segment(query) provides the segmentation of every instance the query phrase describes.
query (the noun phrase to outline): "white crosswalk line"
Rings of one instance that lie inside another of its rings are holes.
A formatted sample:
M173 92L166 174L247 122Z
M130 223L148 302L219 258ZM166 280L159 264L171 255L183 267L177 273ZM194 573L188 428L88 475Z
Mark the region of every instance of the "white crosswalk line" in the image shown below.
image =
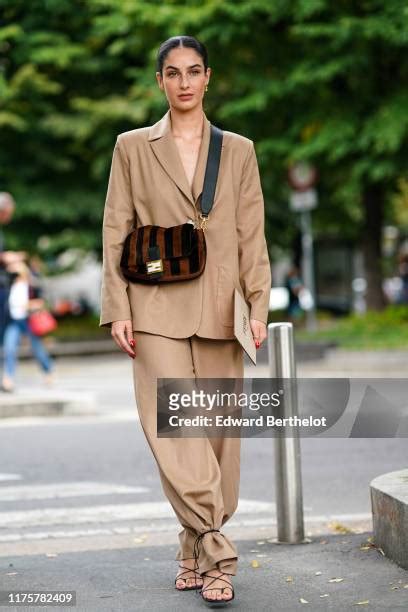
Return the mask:
M8 527L23 528L46 525L61 525L66 524L75 525L85 523L100 523L147 519L163 519L175 516L168 501L163 502L149 502L122 504L99 505L79 507L58 507L6 512L0 512L0 528ZM275 505L263 502L240 500L237 512L248 514L272 511Z
M71 539L83 537L125 535L130 535L165 532L173 532L181 527L175 518L172 520L168 520L150 525L143 524L130 526L120 526L76 529L12 533L0 536L0 543L8 543L24 541L55 539ZM314 524L326 524L332 521L345 522L351 521L360 522L371 521L372 517L371 513L355 513L357 514L333 515L322 515L305 517L306 523L309 528ZM244 515L239 517L234 516L228 523L229 528L271 527L276 526L276 518L271 516L259 518L248 517Z
M147 487L121 485L105 483L81 481L83 482L70 482L32 485L0 486L0 502L11 501L69 498L73 497L137 493L144 493L149 491Z
M0 473L0 482L4 481L17 480L22 480L22 475L13 473Z
M60 500L80 498L95 498L108 495L135 495L149 492L148 487L91 481L75 481L61 483L6 485L0 484L0 502L20 504L19 509L0 512L0 543L12 545L31 541L56 540L66 540L79 538L130 535L156 532L171 533L180 528L169 501L134 502L120 503L67 506L61 506ZM241 498L234 515L227 525L232 528L271 527L276 526L276 504ZM369 521L372 515L368 513L335 515L311 515L312 508L304 507L306 524L328 523L332 521L345 522ZM29 501L50 500L46 507L40 507L21 509L21 505ZM22 478L19 474L3 474L2 482Z

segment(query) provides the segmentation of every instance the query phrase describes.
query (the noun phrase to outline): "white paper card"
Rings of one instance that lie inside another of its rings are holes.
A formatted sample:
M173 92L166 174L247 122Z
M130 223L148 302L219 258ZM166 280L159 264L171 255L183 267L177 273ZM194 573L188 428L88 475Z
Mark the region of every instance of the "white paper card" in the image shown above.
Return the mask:
M256 348L250 324L250 311L246 302L237 289L235 289L234 294L234 334L237 339L253 363L256 365Z

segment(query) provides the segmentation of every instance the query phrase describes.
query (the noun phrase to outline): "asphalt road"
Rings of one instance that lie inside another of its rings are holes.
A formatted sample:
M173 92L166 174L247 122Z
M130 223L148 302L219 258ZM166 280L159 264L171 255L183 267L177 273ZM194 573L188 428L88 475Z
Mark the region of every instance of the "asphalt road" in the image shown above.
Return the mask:
M173 565L179 527L162 492L155 465L141 429L134 403L130 360L117 356L58 360L58 386L62 389L94 393L97 414L89 416L1 419L0 427L0 589L34 586L50 589L72 584L83 590L80 610L129 609L166 609L155 601L164 594L164 562L168 571ZM371 528L369 483L375 476L407 466L407 439L301 439L303 494L306 535L312 539L310 551L329 533L334 534L346 526L357 533L368 535ZM242 472L239 508L225 530L240 544L247 567L258 553L263 572L267 570L260 547L276 536L274 441L270 439L242 439ZM297 609L302 593L317 598L318 608L340 610L370 596L359 591L355 582L345 598L335 599L332 607L326 602L324 608L317 591L307 591L307 566L317 567L302 547L303 566L298 568L303 586L287 599L283 592L282 607L268 607L275 600L270 589L258 593L262 601L256 605L249 599L242 600L239 609ZM335 542L332 556L326 554L323 570L333 574L344 556L341 546L351 553L355 579L363 560L354 554L365 536L351 535L328 536L328 542ZM369 582L387 590L387 598L391 587L379 582L379 576L404 581L405 572L390 562L384 569L374 561ZM35 387L40 383L34 364L24 363L19 370L19 385ZM408 593L405 589L405 600L394 593L389 603L382 591L376 595L384 609L405 609ZM279 568L282 576L295 572L296 563L290 561L290 547L285 547ZM123 599L101 603L104 596L112 598L116 588L126 593L130 584L132 592L132 607ZM169 609L192 609L177 604L179 594L170 591ZM157 583L144 566L154 554ZM150 584L150 591L141 591L137 601L139 579ZM193 603L200 599L192 593L186 594ZM59 559L58 571L51 566ZM132 561L130 550L138 550ZM309 363L308 376L313 373Z

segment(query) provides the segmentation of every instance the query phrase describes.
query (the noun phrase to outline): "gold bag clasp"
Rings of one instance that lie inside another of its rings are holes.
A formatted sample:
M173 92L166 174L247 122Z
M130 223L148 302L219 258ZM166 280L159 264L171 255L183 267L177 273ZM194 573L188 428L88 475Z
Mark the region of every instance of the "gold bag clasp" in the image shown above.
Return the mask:
M203 216L201 212L200 215L200 229L205 230L207 229L208 217Z
M146 263L147 273L150 274L163 271L163 263L162 259L157 259L159 260L152 260Z

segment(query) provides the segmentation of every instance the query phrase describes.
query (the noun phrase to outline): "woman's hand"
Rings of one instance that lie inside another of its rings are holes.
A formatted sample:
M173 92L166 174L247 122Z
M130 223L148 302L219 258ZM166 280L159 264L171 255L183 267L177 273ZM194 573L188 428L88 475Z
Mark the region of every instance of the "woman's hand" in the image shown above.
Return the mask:
M123 351L127 353L130 357L134 359L136 355L134 350L135 342L133 338L132 321L130 320L125 320L123 321L116 321L112 322L111 329L111 334L115 342L119 347Z
M250 325L253 336L256 345L256 349L260 347L267 336L266 325L261 321L254 319L250 319Z

